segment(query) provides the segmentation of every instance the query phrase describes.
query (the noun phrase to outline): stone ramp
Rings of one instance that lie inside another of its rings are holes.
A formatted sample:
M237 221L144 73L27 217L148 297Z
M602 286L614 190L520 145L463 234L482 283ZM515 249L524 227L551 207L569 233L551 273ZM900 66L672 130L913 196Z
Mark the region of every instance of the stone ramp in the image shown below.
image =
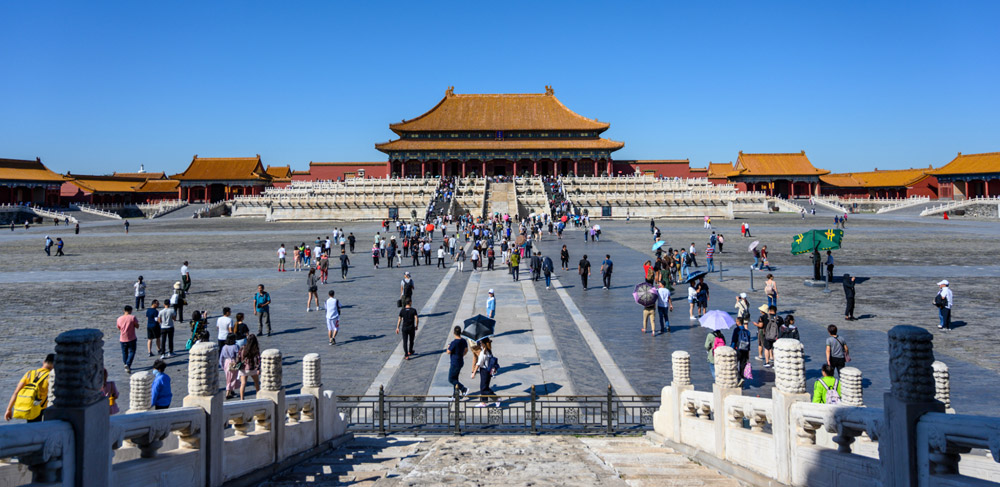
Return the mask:
M519 215L516 189L514 183L491 183L489 190L488 210L488 214L491 215L495 213L508 214L515 216Z
M301 485L331 486L340 485L387 487L413 487L431 485L471 485L495 487L593 485L622 487L653 486L740 486L739 482L693 462L668 448L657 446L644 437L582 438L570 436L486 435L427 437L403 436L390 437L359 436L332 451L296 466L261 484L270 487Z

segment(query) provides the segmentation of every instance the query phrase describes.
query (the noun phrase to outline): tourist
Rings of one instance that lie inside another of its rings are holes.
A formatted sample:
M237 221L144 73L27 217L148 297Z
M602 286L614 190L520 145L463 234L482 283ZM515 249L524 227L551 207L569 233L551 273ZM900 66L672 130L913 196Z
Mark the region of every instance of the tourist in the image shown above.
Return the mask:
M129 221L126 218L123 223L124 228L126 235L129 233L129 229L130 225Z
M320 272L320 276L319 279L323 284L327 284L328 279L329 259L328 255L324 252L319 259L318 268Z
M588 279L591 274L591 265L586 254L582 258L578 264L578 273L580 277L583 290L586 291L588 287Z
M45 241L44 250L47 256L51 256L51 248L54 244L54 242L47 234L45 237Z
M826 348L825 353L826 359L826 363L838 372L844 367L849 360L849 348L844 341L838 335L838 326L830 324L827 328L829 335L826 340Z
M355 246L356 238L353 234L353 232L351 232L348 237L348 241L349 247L350 252L353 253L355 252Z
M775 305L771 305L766 307L765 313L761 315L756 325L759 330L758 336L763 349L764 367L768 368L772 367L774 362L773 349L774 342L777 340L783 320L777 314L777 309ZM763 334L762 341L760 339Z
M547 291L551 286L551 276L554 269L553 263L550 257L544 256L542 263L542 270L544 274L546 286Z
M605 259L602 261L600 269L602 275L603 289L608 290L611 286L611 280L613 269L613 262L611 259L610 254L606 254ZM652 333L652 326L651 331Z
M827 272L827 282L832 283L833 279L834 259L830 250L826 251L826 259L825 263Z
M158 351L157 354L161 354L162 350L160 338L161 332L157 319L160 311L158 309L159 305L159 301L155 299L151 302L151 306L146 310L145 314L147 318L147 324L146 328L147 332L147 349L149 358L153 356L152 347L155 342Z
M717 238L717 242L718 248L719 253L723 253L723 249L724 239L723 234L719 233Z
M769 263L768 257L767 246L763 245L760 251L761 269L762 271L765 266L769 272L773 270Z
M285 272L286 251L284 243L282 243L277 251L278 261L278 272Z
M63 251L64 247L64 243L62 239L57 237L56 242L56 256L65 256L64 252Z
M226 342L233 324L232 318L230 318L231 310L229 307L223 307L222 314L217 320L217 327L218 331L217 336L218 344L220 349L227 344Z
M380 250L377 243L373 243L371 250L371 257L372 255L374 269L378 269L380 256Z
M773 274L768 274L764 289L765 294L767 298L767 302L768 306L777 306L778 298L778 292L775 280Z
M650 260L646 260L643 265L643 269L644 279L646 283L650 284L654 284L656 276L656 272L655 267Z
M454 338L447 347L445 352L450 356L450 366L448 378L449 383L453 388L457 388L463 397L467 396L469 390L459 380L459 375L464 364L464 356L468 351L468 346L465 339L461 336L462 328L456 325L453 329L453 334Z
M247 336L246 345L239 350L239 360L243 365L239 372L240 382L240 400L245 400L245 391L248 377L252 378L256 391L260 392L260 381L259 377L261 360L258 340L256 335L251 334Z
M475 407L486 407L488 402L495 402L495 407L500 407L500 402L490 385L495 370L491 370L495 362L493 358L491 340L490 338L483 338L477 345L481 349L476 359L471 376L474 379L477 373L480 375L480 403Z
M707 353L707 359L713 380L716 376L714 357L715 350L726 345L722 332L718 330L708 332L704 344L704 348Z
M391 268L394 266L395 260L397 256L397 244L394 235L390 241L389 246L387 250L387 268ZM396 266L398 267L398 263Z
M456 257L455 256L455 260L458 264L459 272L464 272L464 263L466 259L466 253L464 248L460 248Z
M422 250L423 248L424 261L425 265L431 265L431 241L430 236L424 240Z
M410 245L411 250L410 252L412 261L411 264L413 266L420 266L420 253L419 249L420 247L419 240L415 236L410 239Z
M943 280L937 283L939 290L934 299L934 303L939 309L939 322L938 329L951 330L951 313L953 302L953 293L950 288L950 284L948 280Z
M315 274L315 268L310 268L310 269L307 275L307 312L311 311L310 305L315 301L316 308L317 312L319 310L317 293L318 289L318 281ZM377 260L377 249L373 252L376 254L374 258Z
M487 256L487 270L491 271L496 269L494 268L495 262L495 249L490 245L486 252Z
M854 316L856 291L855 290L856 278L849 274L845 273L843 277L843 285L846 303L845 308L845 320L852 321L857 319Z
M302 258L303 258L303 263L306 268L311 266L310 256L311 250L303 241L300 245Z
M755 247L752 251L752 254L754 258L754 262L751 266L751 269L761 270L762 265L761 264L761 258L760 260L761 254L760 249Z
M655 337L656 331L655 322L655 318L657 306L657 302L653 301L647 305L644 305L642 313L642 333L646 334L646 324L649 323L651 335Z
M748 238L752 237L750 229L750 225L749 223L745 223L744 232L744 237Z
M412 301L413 297L413 293L415 289L415 283L408 271L404 273L404 276L400 283L400 300L405 301L408 299Z
M168 409L172 401L172 392L170 382L170 377L165 373L166 365L163 360L159 359L153 363L154 377L151 390L151 404L155 410Z
M301 270L302 264L302 258L303 258L301 250L299 246L293 246L293 270L297 272Z
M569 271L569 266L568 268L570 258L568 250L566 245L563 245L561 249L560 254L561 264L562 270Z
M260 283L254 296L254 315L258 317L258 335L262 335L264 324L267 324L267 335L271 336L271 323L269 309L271 302L270 294L264 290L264 285ZM311 268L309 273L314 275L314 272ZM309 303L307 301L307 312ZM318 306L318 297L317 304Z
M750 317L749 304L746 293L740 293L737 297L735 306L737 318L742 318L746 321L749 322Z
M412 308L412 304L410 300L404 300L404 306L400 311L395 332L398 335L402 334L402 342L405 360L409 360L410 356L414 354L414 348L415 334L418 328L418 324L419 318L416 310Z
M189 341L190 345L201 342L207 342L211 340L211 335L208 329L208 321L209 317L207 311L203 312L198 310L194 310L191 315L191 323L192 335ZM190 348L187 344L185 348Z
M686 249L681 248L678 255L678 259L679 261L681 278L686 280L690 275L689 271L689 267L693 262L692 258Z
M168 300L165 300L163 309L159 311L156 318L156 322L159 328L159 353L161 359L173 357L174 319L176 315L176 311L174 307L167 305Z
M747 377L746 369L749 365L749 360L751 336L748 327L748 320L741 317L737 317L737 325L732 333L730 345L737 353L737 373L740 378L738 383L741 387Z
M137 310L144 309L144 301L146 290L146 284L143 279L143 276L139 275L137 281L133 284L134 288L135 308Z
M520 256L519 252L515 250L510 254L508 264L510 268L513 281L519 281L519 270Z
M541 275L541 252L536 252L531 256L529 265L531 272L531 280L536 281L540 279Z
M230 399L235 396L239 371L238 362L239 347L235 344L235 335L227 335L227 337L223 342L219 355L219 365L225 373L225 388L226 392L225 399Z
M479 262L480 258L480 252L478 248L478 245L474 245L471 253L469 258L472 265L473 272L478 271Z
M186 294L189 290L191 285L191 280L188 261L184 261L180 271L182 279L183 290Z
M132 314L133 308L127 305L123 309L123 314L117 318L116 326L119 330L120 334L119 340L122 353L124 367L127 374L131 374L131 366L133 362L136 350L137 338L136 334L137 320Z
M74 229L74 233L78 235L80 230L80 226L79 223L76 223ZM12 224L12 232L13 230L13 222Z
M709 243L705 250L705 254L707 266L707 272L711 273L715 271L714 260L715 247L710 243Z
M698 317L702 316L707 312L710 295L709 290L709 286L704 279L704 274L698 279L698 283L696 287L697 293Z
M30 423L42 421L42 412L48 405L49 377L54 367L55 354L50 353L45 358L41 367L27 371L16 386L7 406L4 417L7 422L13 419L23 419Z
M813 394L812 403L825 404L836 404L840 403L841 390L839 380L834 377L834 368L827 364L823 364L821 368L822 377L815 381Z
M495 319L496 311L496 301L494 291L491 287L488 292L488 297L486 305L487 315L490 319Z
M789 314L784 319L782 324L779 329L778 337L779 339L788 338L800 340L800 336L798 328L795 325L795 319L794 315Z
M336 343L335 338L339 329L339 321L341 310L341 306L339 300L335 298L335 291L331 289L328 293L328 298L326 301L326 320L328 332L328 339L330 347Z
M103 373L103 383L101 391L103 397L108 401L109 407L109 414L114 415L120 411L119 407L117 403L120 395L117 389L115 382L108 380L108 374L106 369L102 369Z
M244 321L245 317L244 313L240 312L235 315L235 322L230 329L230 336L235 337L235 342L238 347L243 347L246 343L246 339L250 332L249 326Z
M692 242L688 250L688 255L690 259L690 266L695 267L699 267L696 258L696 251L695 244L696 243Z
M436 267L445 268L445 254L444 245L440 245L437 251L437 263Z
M673 309L670 289L666 287L666 283L664 281L660 281L656 290L657 294L657 310L659 321L659 333L670 332L669 313Z
M342 280L347 278L350 262L350 260L344 249L341 249L340 262L341 268Z
M690 320L696 320L695 313L695 308L698 303L698 297L697 284L693 282L689 282L688 292L689 312L689 316Z

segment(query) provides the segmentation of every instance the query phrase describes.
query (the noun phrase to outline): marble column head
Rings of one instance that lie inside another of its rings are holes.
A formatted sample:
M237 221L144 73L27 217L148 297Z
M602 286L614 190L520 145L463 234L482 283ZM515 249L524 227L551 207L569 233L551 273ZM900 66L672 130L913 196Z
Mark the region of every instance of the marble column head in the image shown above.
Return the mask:
M193 345L189 352L188 394L192 396L212 396L218 392L218 347L216 341L200 342Z
M672 362L672 383L675 385L691 385L690 372L690 356L687 351L679 350L673 352L671 356Z
M149 371L144 371L133 374L130 378L130 388L129 397L130 405L129 412L140 412L152 409L151 387L154 379L154 374Z
M737 354L735 350L727 346L722 346L714 350L715 376L715 384L720 387L727 388L733 388L737 387L739 378L737 359Z
M60 408L79 408L88 406L104 399L101 391L104 381L103 372L104 368L103 355L103 333L96 329L77 329L64 332L56 337L55 381L53 387L55 397L53 405Z
M900 325L892 328L888 333L889 347L889 370L892 396L900 400L908 402L930 402L934 400L935 392L935 383L932 365L934 361L933 348L933 335L925 329L907 325Z
M950 373L947 365L940 361L934 361L932 364L933 373L935 384L935 398L943 403L946 408L950 408Z
M282 353L277 349L267 349L261 353L261 378L262 390L267 391L280 391L282 387Z
M841 369L839 378L841 391L841 403L848 406L854 406L859 407L863 406L863 399L862 372L858 369L854 367L846 367Z
M321 362L320 355L316 353L308 353L303 358L303 387L316 388L322 387Z
M791 394L805 393L805 374L803 345L797 340L789 338L776 340L773 347L774 357L775 384L779 391Z

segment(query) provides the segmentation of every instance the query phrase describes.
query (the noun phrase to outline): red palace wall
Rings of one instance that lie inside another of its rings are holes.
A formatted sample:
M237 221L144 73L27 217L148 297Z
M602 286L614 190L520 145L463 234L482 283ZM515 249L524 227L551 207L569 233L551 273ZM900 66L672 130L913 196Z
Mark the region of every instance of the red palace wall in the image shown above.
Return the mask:
M387 162L365 163L336 163L332 164L318 163L310 163L309 174L299 174L293 173L292 178L293 181L339 180L343 180L346 175L353 173L351 177L359 177L359 170L364 170L364 178L385 178L387 175Z

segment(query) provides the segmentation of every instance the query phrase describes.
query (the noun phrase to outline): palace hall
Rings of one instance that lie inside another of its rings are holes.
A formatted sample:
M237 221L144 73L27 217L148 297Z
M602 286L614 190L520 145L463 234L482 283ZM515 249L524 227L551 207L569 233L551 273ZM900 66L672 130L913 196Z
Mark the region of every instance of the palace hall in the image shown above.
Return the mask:
M452 86L438 104L419 117L390 125L390 129L400 138L375 145L376 149L388 155L387 170L392 177L449 176L494 176L576 174L589 176L614 173L611 153L624 147L624 143L600 137L610 124L581 116L568 108L556 98L551 87L547 86L544 94L455 94Z

